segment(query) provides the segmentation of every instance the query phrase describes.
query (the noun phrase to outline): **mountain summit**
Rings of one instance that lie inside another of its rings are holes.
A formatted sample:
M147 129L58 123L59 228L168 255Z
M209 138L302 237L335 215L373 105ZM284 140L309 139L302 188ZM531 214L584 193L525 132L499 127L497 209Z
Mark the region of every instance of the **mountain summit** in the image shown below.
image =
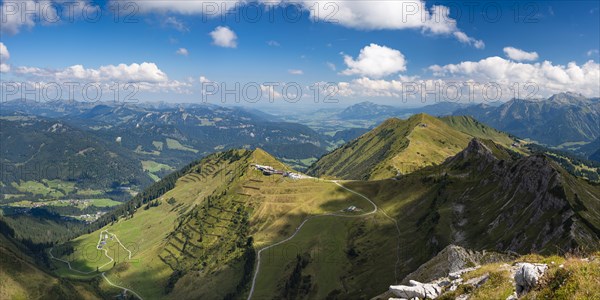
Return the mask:
M370 132L324 156L309 168L308 173L317 176L329 176L346 179L382 179L412 172L423 167L441 163L448 158L462 151L473 137L487 136L508 147L512 143L512 139L507 135L486 126L468 117L450 117L438 118L425 114L417 114L406 120L393 118L385 121Z

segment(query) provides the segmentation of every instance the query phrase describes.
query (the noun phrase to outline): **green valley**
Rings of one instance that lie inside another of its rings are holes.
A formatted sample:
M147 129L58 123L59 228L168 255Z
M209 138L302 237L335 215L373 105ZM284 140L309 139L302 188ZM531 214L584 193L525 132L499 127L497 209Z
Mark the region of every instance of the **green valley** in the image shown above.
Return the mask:
M284 298L367 298L377 295L391 284L398 282L449 244L457 244L477 250L491 249L500 251L553 253L557 248L566 250L576 247L588 252L599 249L598 236L600 225L598 201L599 187L572 176L545 156L520 154L492 141L473 138L463 150L438 165L427 166L392 179L336 182L314 178L294 179L276 174L266 175L255 169L255 165L269 166L286 174L292 170L262 150L233 150L211 155L186 168L172 188L136 204L124 215L115 219L106 226L53 249L53 255L88 275L71 271L63 261L51 261L57 273L72 280L90 280L102 273L112 282L136 292L145 299L194 298L259 299L272 296ZM106 296L119 291L103 279L98 285ZM98 250L98 235L110 233L106 244ZM111 240L112 234L120 243ZM549 228L540 232L539 227Z

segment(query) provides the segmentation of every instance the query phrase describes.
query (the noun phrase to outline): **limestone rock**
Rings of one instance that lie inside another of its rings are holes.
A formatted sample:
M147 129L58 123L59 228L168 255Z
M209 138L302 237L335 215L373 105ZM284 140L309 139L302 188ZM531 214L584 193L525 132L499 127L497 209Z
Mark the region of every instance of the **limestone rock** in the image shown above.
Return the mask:
M396 296L407 299L417 298L422 299L434 299L440 296L442 289L438 284L426 284L418 282L419 281L410 280L410 286L402 285L390 286L389 290Z
M470 279L465 282L465 284L475 286L473 287L477 288L484 284L489 278L489 273L484 274L484 275Z
M481 266L475 266L477 267L472 267L459 270L458 271L449 273L449 275L448 275L450 279L455 280L461 278L462 274L476 270Z
M536 286L541 276L544 274L548 267L546 264L537 264L525 263L521 263L517 265L518 268L514 276L515 284L517 295L521 295L529 291Z
M439 278L446 277L451 273L460 275L473 269L468 267L484 264L511 260L517 257L516 256L497 253L489 251L475 251L463 248L456 245L448 245L434 257L427 262L423 264L416 270L405 277L400 283L407 284L410 279L417 280L421 282L431 282ZM456 279L457 277L450 276L450 279Z

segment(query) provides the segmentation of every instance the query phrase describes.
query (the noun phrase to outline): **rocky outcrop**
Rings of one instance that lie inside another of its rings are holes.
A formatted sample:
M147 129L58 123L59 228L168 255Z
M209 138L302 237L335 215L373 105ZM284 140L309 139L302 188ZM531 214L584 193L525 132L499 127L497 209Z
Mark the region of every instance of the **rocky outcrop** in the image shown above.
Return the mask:
M404 299L411 299L415 298L424 299L434 299L440 296L442 291L442 287L437 283L431 284L427 284L421 283L417 281L411 280L409 286L404 285L390 286L389 290L396 296L400 297Z
M497 161L497 160L489 146L485 145L483 141L477 138L473 138L469 143L467 147L456 155L448 159L446 163L457 165L462 165L466 164L470 161L477 161L478 163L477 169L481 171L491 163ZM492 144L494 142L488 141Z
M516 272L514 276L516 292L518 296L522 295L526 293L536 286L540 279L548 268L547 264L537 264L525 263L517 264L517 268Z
M452 272L446 277L442 277L428 283L422 283L414 280L410 280L408 285L397 285L389 287L389 293L396 297L400 297L399 299L435 299L447 292L455 292L460 285L468 285L477 288L484 284L489 278L489 273L464 281L462 277L463 274L477 270L480 267L471 267ZM393 299L397 299L399 298L389 298L388 300Z
M409 281L410 285L400 285L390 286L388 294L374 299L435 299L449 293L456 292L460 286L469 286L467 290L471 291L480 287L486 283L490 277L489 273L474 277L467 280L463 279L463 275L479 269L479 267L472 267L459 270L451 273L446 277L442 277L427 283L423 283L412 280ZM501 268L514 274L515 292L506 300L515 300L519 298L536 287L539 283L541 278L548 269L547 264L523 263L517 263L513 265L504 264ZM457 299L469 299L470 293L453 295Z
M410 280L408 285L398 285L390 286L388 293L373 299L386 299L390 300L401 299L435 299L449 293L456 292L460 286L469 286L468 290L477 289L486 283L490 277L489 273L484 274L467 280L463 279L463 275L479 269L479 267L470 267L453 272L444 277L438 278L430 282L426 283ZM501 268L514 274L515 290L513 294L506 299L508 300L515 300L535 288L548 268L547 264L519 263L512 265L504 264ZM468 293L453 296L457 299L468 299L471 295Z
M453 245L448 245L433 258L405 277L402 283L405 284L411 280L415 280L423 282L431 282L438 278L449 276L451 279L459 278L462 272L466 272L473 270L472 267L483 264L509 260L514 257L509 255L488 251L477 251L469 250L459 246Z
M521 262L512 264L506 263L514 260L516 256L483 251L474 251L453 245L449 245L428 262L424 264L406 278L402 285L391 285L387 292L372 299L435 299L448 294L452 295L457 299L462 298L469 299L470 293L456 295L457 291L461 291L460 287L469 287L461 290L471 291L486 284L490 277L490 272L479 272L478 276L466 275L478 270L481 265L492 263L505 262L498 267L500 271L508 272L514 280L515 289L513 294L508 298L513 300L517 299L537 286L548 268L546 264L525 263ZM418 281L414 278L425 278Z

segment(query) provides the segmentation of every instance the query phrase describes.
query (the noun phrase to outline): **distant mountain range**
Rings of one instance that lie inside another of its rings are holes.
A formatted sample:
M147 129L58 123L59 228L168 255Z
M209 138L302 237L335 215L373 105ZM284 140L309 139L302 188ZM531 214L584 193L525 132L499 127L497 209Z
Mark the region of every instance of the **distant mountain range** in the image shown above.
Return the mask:
M436 116L440 116L449 115L456 110L468 107L473 104L469 104L450 102L441 102L417 108L404 108L399 106L383 105L367 101L352 105L340 112L337 116L343 120L359 120L364 119L374 121L382 120L393 117L404 117L419 113L423 113Z
M521 138L527 138L551 147L560 147L577 152L579 147L583 144L592 142L600 137L600 98L587 98L579 94L569 93L560 93L547 99L531 100L513 99L497 107L482 104L454 111L453 115L469 115L486 124L500 130L505 131Z
M7 115L17 112L23 115L32 115L53 118L60 118L65 121L93 131L96 135L111 142L121 136L122 146L138 152L153 153L171 150L180 150L166 155L155 154L159 160L171 161L176 166L180 166L201 154L207 154L219 150L240 147L262 147L276 153L285 153L286 158L305 158L317 156L324 153L328 141L307 126L294 123L281 122L277 117L255 110L243 108L228 108L207 104L182 104L160 105L150 104L128 105L109 103L89 103L60 101L54 102L36 102L16 100L4 103L2 114ZM290 151L279 151L288 147ZM170 148L167 139L172 140ZM157 147L161 143L165 146Z

